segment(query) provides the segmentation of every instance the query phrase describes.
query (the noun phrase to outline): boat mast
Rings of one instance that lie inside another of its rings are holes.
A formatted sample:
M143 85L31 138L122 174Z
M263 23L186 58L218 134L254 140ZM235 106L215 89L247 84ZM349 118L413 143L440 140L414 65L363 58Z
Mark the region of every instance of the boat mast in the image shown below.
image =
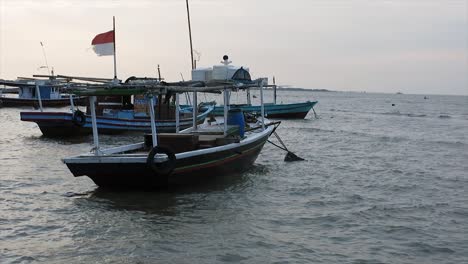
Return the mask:
M191 29L190 16L188 0L186 0L187 15L188 23L189 35L190 45L191 61L191 65L192 69L195 69L194 61L193 56L193 51L192 40Z
M195 69L194 61L193 56L193 51L192 38L191 29L190 16L188 0L186 0L187 17L188 21L189 37L190 44L191 64L192 70ZM193 92L193 107L192 111L193 115L193 130L196 131L197 129L197 117L198 113L197 104L197 93L195 92Z

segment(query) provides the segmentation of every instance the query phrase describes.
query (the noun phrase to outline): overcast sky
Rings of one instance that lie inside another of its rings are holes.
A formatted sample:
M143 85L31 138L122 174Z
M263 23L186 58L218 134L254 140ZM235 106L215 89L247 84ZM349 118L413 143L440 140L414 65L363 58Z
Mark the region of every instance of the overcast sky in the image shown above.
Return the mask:
M280 84L306 88L320 88L346 91L395 92L429 94L468 94L468 0L247 0L190 0L194 49L201 53L199 66L217 65L224 54L228 54L235 65L250 67L253 77L275 77ZM91 0L29 0L0 0L0 80L47 73L46 69L37 69L45 63L40 41L44 43L49 66L53 66L57 74L113 78L113 57L97 57L91 49L91 40L95 35L112 29L112 16L116 15L116 37L118 77L124 79L130 76L156 76L157 63L161 66L163 77L171 81L190 78L190 59L185 0L135 0L131 1Z

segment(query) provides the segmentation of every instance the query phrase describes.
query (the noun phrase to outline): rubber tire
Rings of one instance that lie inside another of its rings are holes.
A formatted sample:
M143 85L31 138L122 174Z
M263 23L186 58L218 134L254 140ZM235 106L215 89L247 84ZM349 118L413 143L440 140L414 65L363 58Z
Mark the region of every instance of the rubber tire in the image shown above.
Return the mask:
M147 164L153 171L159 175L165 176L171 174L175 167L176 163L176 157L174 153L170 150L167 148L157 146L152 149L148 155L147 160ZM167 155L168 159L169 160L162 163L155 163L154 160L155 155L159 153L162 153Z
M72 122L76 125L80 127L83 127L86 123L86 117L85 115L82 111L78 110L77 110L73 113L72 118Z

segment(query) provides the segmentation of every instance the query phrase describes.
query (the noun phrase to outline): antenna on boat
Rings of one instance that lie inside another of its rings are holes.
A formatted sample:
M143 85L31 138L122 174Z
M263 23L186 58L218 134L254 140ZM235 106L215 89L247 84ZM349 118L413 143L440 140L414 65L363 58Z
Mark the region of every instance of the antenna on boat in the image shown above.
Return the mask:
M273 76L273 81L274 97L274 104L276 104L277 100L277 88L276 83L275 76Z
M46 63L45 69L46 67L49 73L50 76L51 74L48 63L45 50L44 46L42 41L40 41L40 44L42 48L43 55L45 60L45 65ZM43 68L43 66L39 67L42 68Z
M193 50L194 54L195 52L196 58L194 60L194 68L197 68L197 62L199 62L201 57L201 52L197 51L198 50Z

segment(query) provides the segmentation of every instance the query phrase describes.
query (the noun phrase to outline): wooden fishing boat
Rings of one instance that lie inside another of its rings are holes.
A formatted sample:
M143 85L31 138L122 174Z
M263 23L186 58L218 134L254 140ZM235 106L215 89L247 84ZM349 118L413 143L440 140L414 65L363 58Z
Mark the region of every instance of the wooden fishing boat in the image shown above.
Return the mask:
M298 103L284 104L268 103L264 105L265 109L265 113L266 117L270 118L287 119L304 119L307 115L310 110L317 104L317 101L305 101L307 102ZM244 113L260 113L261 106L257 105L245 104L231 104L230 107L240 108ZM213 115L218 116L222 115L223 111L223 106L216 106L213 111Z
M117 134L127 132L147 132L151 131L151 122L149 116L148 99L140 94L133 95L133 91L125 91L127 94L114 94L114 90L110 89L105 91L102 95L97 97L96 108L96 120L99 131L103 134ZM44 136L51 137L64 137L85 135L92 133L92 125L89 105L84 112L77 110L72 103L70 112L62 112L26 111L20 112L21 121L36 122ZM175 97L171 94L159 95L153 98L155 105L156 124L159 132L172 132L190 127L192 123L192 106L185 106L179 111L179 115L176 118L175 104ZM157 85L161 82L161 78L131 77L123 84L138 84L139 86L152 85ZM122 83L106 79L98 78L63 76L71 79L75 79L79 78L80 81L98 81L112 87ZM198 115L196 119L198 123L202 123L214 107L204 107L202 112ZM176 119L179 118L179 127L176 127ZM86 83L87 86L94 84Z
M76 105L83 105L86 101L86 97L72 97L70 100L70 95L64 94L62 93L60 88L63 87L59 83L51 80L38 80L33 79L29 80L20 80L12 81L0 80L0 85L3 85L11 87L18 87L18 94L10 94L0 93L0 107L23 107L27 106L36 108L49 107L61 107L69 105L72 99Z
M207 67L192 70L192 79L196 81L223 80L230 80L239 81L243 83L247 83L251 82L251 78L248 67L239 67L231 65L228 56L225 55L221 64L206 68ZM265 103L264 105L266 117L270 118L293 119L304 119L308 113L318 102L316 101L309 101L297 103L283 104L277 103L277 88L275 83L275 79L273 76L273 85L271 85L273 92L273 103ZM246 104L232 104L229 106L241 109L244 113L259 114L261 109L261 105L252 105L251 98L250 89L246 89L247 100ZM218 116L222 116L224 107L222 105L215 107L212 114ZM260 78L264 81L264 85L268 85L268 78Z
M92 119L88 110L87 114L77 110L73 112L52 112L24 111L20 112L20 117L22 121L35 122L38 126L44 136L51 137L63 137L87 135L92 133ZM136 112L132 109L117 109L118 104L114 104L113 109L96 106L101 110L96 119L98 130L103 134L118 134L128 132L147 132L151 131L151 122L149 116ZM182 130L192 125L191 112L191 108L187 108L181 109L179 125L177 129L174 113L165 111L158 111L159 106L156 106L156 116L157 114L156 125L159 132L174 132L178 129ZM197 117L197 123L201 124L214 108L212 107L205 107L203 111ZM174 106L169 109L174 110ZM109 108L109 105L104 106Z
M94 147L93 152L62 159L75 177L88 176L100 187L113 188L148 188L178 184L187 184L199 181L209 176L220 177L227 174L248 170L254 162L271 134L279 123L270 123L262 116L256 122L250 123L244 121L243 114L238 110L228 110L229 101L228 96L228 91L239 88L234 85L225 83L221 85L213 85L206 87L187 87L156 85L144 87L147 96L156 96L169 93L193 92L193 103L197 101L196 92L219 91L224 91L224 120L198 125L194 117L192 121L192 127L175 133L157 133L157 128L152 121L151 137L147 137L144 142L106 149L101 149L99 145L97 122L95 111L95 96L105 91L74 90L78 95L90 95L90 105L93 128ZM154 106L154 100L149 100L150 120L155 121ZM127 93L131 91L127 84L113 91L113 95L120 92ZM260 86L261 95L263 93L262 85ZM139 89L132 89L133 93Z

